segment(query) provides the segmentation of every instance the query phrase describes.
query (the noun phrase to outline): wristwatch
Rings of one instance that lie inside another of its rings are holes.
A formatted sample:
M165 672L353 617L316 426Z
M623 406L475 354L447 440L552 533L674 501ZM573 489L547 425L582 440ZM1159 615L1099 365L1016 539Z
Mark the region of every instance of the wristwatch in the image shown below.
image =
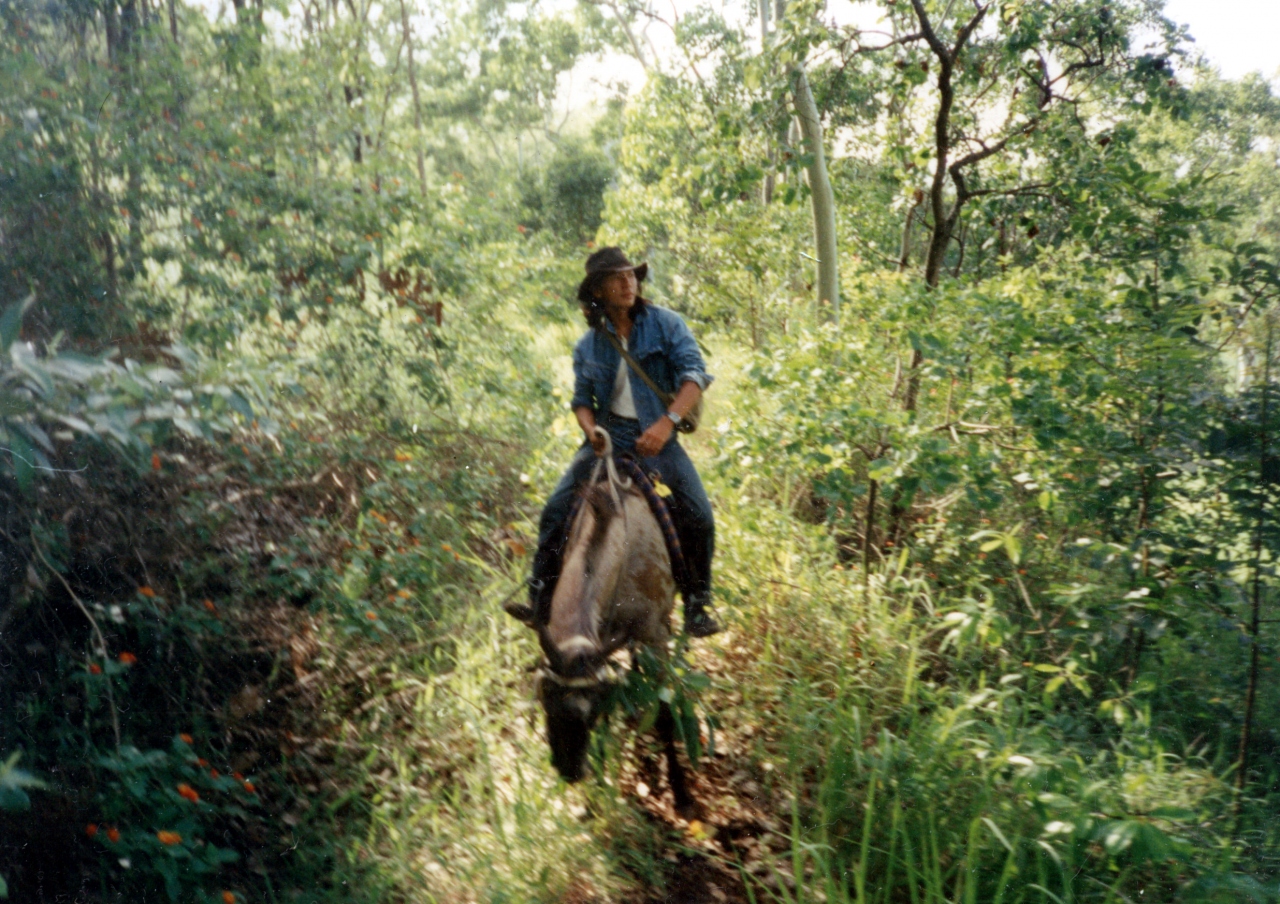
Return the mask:
M673 425L678 426L682 423L682 417L669 410L666 413L666 417L672 421Z

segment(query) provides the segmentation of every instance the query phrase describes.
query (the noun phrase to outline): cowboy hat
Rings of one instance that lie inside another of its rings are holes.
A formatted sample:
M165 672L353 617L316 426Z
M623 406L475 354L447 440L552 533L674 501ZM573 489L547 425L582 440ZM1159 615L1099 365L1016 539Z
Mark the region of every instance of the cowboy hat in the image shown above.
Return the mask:
M633 270L639 283L647 277L648 265L646 261L634 266L619 247L609 246L596 251L589 256L585 263L586 275L579 287L578 294L579 299L590 298L593 294L592 290L599 278L614 273Z

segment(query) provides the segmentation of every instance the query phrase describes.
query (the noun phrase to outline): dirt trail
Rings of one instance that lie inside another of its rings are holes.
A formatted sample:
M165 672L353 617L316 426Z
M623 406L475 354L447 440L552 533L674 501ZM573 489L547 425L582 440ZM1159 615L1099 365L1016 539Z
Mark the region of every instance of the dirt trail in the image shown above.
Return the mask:
M752 900L745 885L753 885L756 901L765 896L759 886L773 887L779 880L771 864L788 849L787 819L777 816L779 804L768 794L766 774L750 755L750 726L736 724L728 698L734 685L733 655L726 642L704 647L691 653L691 663L712 676L715 689L710 705L726 707L719 712L723 722L715 737L716 756L704 757L695 771L681 755L696 805L693 813L678 814L663 769L634 761L624 766L620 790L639 804L669 840L665 857L670 864L670 875L664 892L644 892L627 903L644 904L744 904Z

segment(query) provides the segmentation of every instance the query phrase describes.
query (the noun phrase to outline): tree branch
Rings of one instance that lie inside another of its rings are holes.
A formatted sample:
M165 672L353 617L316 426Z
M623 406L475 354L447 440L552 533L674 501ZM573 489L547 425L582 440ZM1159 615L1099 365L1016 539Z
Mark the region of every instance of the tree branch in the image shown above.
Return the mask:
M990 7L990 3L984 6L975 2L976 11L973 17L957 32L954 53L957 57L960 50L967 42L969 38L985 16Z
M938 37L928 17L921 0L910 0L921 28L921 33L932 50L940 59L951 62L950 50Z

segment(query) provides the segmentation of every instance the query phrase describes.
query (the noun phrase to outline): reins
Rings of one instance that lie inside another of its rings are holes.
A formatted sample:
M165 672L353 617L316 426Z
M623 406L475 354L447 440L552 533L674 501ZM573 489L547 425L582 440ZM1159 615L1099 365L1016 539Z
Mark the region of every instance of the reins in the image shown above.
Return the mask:
M598 425L594 428L595 433L603 437L605 441L605 450L595 463L590 480L592 484L600 482L602 470L606 476L613 501L625 518L625 511L622 506L621 499L621 493L630 491L632 484L631 478L622 479L619 475L613 453L613 444L610 434L602 427Z

